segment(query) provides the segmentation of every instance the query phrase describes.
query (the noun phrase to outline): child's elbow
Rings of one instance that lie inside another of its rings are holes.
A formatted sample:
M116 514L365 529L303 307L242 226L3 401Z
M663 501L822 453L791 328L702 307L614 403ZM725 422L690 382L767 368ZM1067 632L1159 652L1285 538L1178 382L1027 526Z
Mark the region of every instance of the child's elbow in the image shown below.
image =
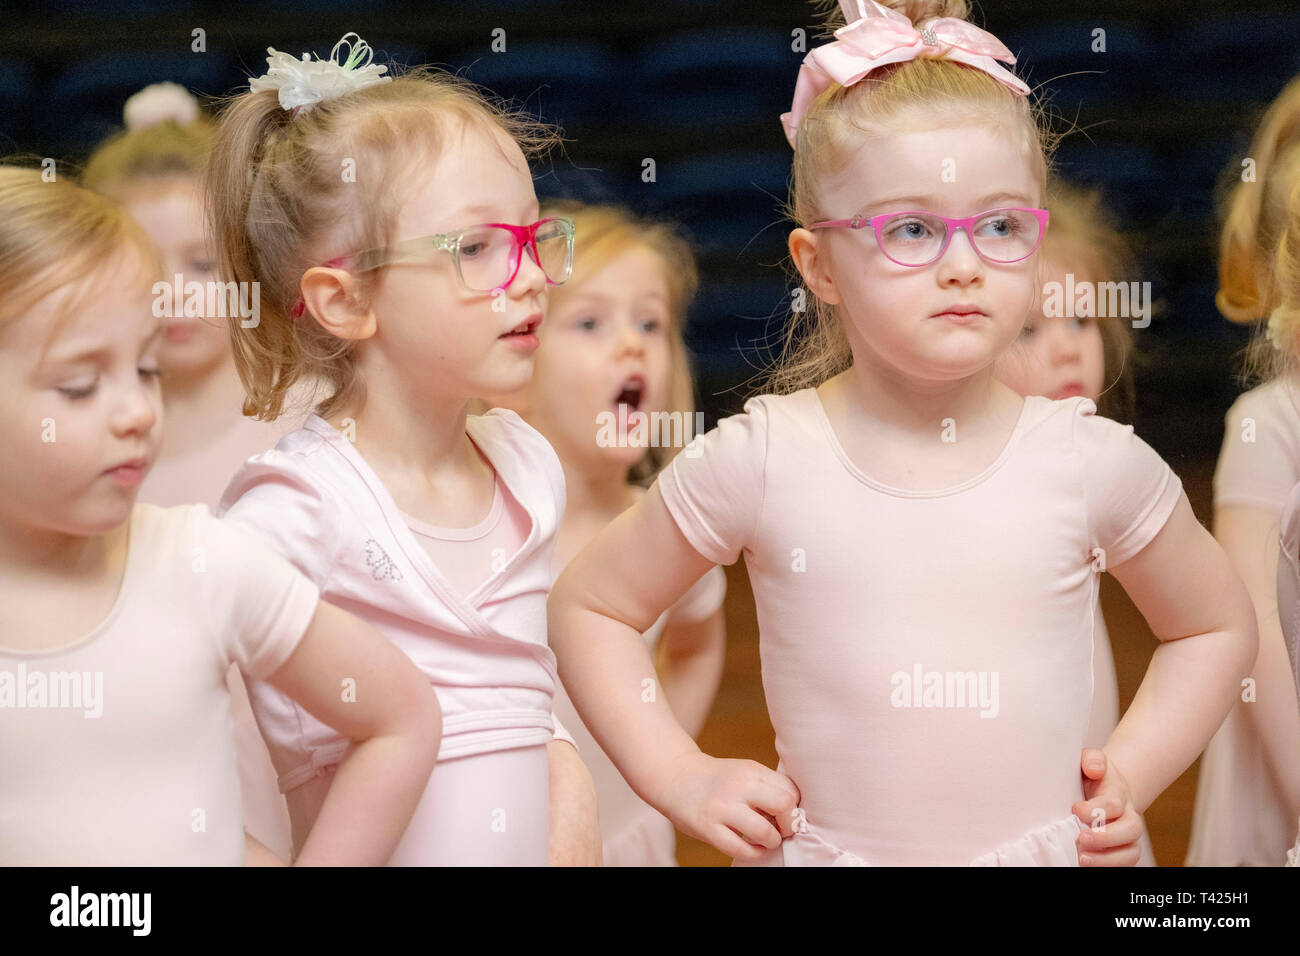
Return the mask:
M1259 631L1257 614L1244 584L1238 578L1236 582L1233 621L1233 630L1237 637L1236 643L1237 655L1234 662L1240 678L1248 677L1254 669L1259 649Z
M412 672L403 683L403 693L393 696L392 701L400 702L392 716L392 732L396 735L418 742L420 752L429 758L431 763L435 760L440 746L442 730L442 711L436 692L426 676L412 667Z

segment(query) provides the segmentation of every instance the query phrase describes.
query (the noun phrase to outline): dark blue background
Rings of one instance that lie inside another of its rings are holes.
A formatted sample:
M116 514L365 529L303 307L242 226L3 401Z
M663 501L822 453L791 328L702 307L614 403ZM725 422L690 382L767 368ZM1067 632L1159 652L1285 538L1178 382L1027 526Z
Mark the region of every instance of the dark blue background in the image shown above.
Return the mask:
M357 30L387 62L445 64L565 128L567 151L538 172L538 194L616 201L682 222L698 246L704 280L688 332L708 421L738 409L784 327L787 289L782 215L791 155L776 117L788 107L802 53L791 51L792 30L803 27L816 43L809 5L798 0L607 2L584 0L493 0L484 3L282 0L267 5L113 0L0 7L0 153L22 152L76 161L119 124L124 97L151 82L172 78L203 95L230 92L264 69L265 47L324 55L343 32ZM1249 336L1215 312L1216 190L1237 174L1263 107L1300 68L1300 13L1293 3L1089 0L1070 5L1011 0L978 8L973 16L1021 56L1017 71L1049 99L1063 125L1078 127L1058 153L1059 171L1073 181L1103 186L1141 257L1132 274L1151 280L1162 310L1137 340L1148 359L1138 382L1138 429L1169 461L1214 456L1226 407L1238 391L1234 358ZM644 157L656 160L657 182L643 183L639 175ZM491 53L491 31L506 29L507 53ZM191 30L206 30L207 53L191 53ZM1108 52L1092 53L1092 30L1106 30Z

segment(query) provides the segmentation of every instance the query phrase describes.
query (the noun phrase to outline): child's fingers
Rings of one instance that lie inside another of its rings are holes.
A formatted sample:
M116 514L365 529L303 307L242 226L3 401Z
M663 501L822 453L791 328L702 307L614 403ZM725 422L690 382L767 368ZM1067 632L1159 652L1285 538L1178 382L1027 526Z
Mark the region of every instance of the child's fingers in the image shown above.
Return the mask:
M789 816L797 805L799 792L766 779L751 780L745 791L743 798L749 805L779 819L783 815Z
M752 846L725 825L720 823L712 826L703 834L710 844L727 856L735 859L747 861L757 861L767 850Z
M1140 857L1140 848L1134 843L1110 849L1097 851L1079 852L1079 863L1081 867L1127 867L1136 865Z
M738 833L742 839L755 846L773 849L781 845L782 837L773 820L748 806L742 804L732 810L723 822Z
M1094 780L1101 780L1106 773L1108 761L1104 752L1098 748L1083 748L1081 755L1081 769L1085 777Z
M1103 828L1088 827L1081 832L1077 841L1080 851L1100 851L1135 843L1140 839L1142 831L1142 819L1135 812L1130 812L1113 821L1108 821Z
M1122 816L1125 810L1125 800L1118 794L1105 792L1099 794L1088 800L1076 802L1072 806L1072 813L1082 821L1085 826L1091 826L1099 819L1108 823L1117 819Z

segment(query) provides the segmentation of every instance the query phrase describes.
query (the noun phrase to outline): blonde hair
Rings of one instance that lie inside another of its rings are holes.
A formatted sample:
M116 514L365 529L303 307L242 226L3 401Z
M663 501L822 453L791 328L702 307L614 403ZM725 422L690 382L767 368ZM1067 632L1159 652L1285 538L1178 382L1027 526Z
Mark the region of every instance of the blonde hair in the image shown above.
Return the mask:
M889 130L905 126L919 110L929 123L944 109L962 117L963 121L1000 122L1022 130L1045 186L1050 151L1055 146L1040 110L981 70L940 58L925 57L882 67L849 88L834 83L811 103L797 131L787 216L802 228L829 212L818 208L817 189L824 172L837 166L848 152L860 145L864 135L886 135ZM764 389L780 394L815 386L852 366L851 349L837 309L818 300L807 288L800 288L808 308L794 314L786 330L782 354L766 377ZM938 17L968 18L966 0L892 0L882 5L898 10L917 24ZM836 3L821 2L828 31L844 24Z
M1219 286L1215 304L1225 318L1245 325L1265 319L1278 302L1279 290L1273 268L1273 256L1282 233L1287 226L1290 187L1300 179L1300 76L1292 80L1268 108L1252 141L1247 158L1254 160L1254 182L1245 182L1235 175L1223 206L1223 225L1219 247Z
M57 290L79 282L85 286L77 300L84 300L95 293L95 278L105 269L119 266L124 248L139 253L144 285L162 276L163 270L157 249L142 229L118 203L62 177L46 182L42 170L0 163L0 326L10 323ZM78 306L79 302L67 303L59 323Z
M218 264L224 281L260 283L261 321L252 329L230 322L236 365L246 393L244 413L268 421L280 416L288 391L299 381L316 381L327 391L316 410L323 416L343 407L360 407L366 392L356 368L354 343L335 338L306 315L295 321L290 316L304 271L338 252L380 247L392 242L398 212L408 193L401 186L418 164L447 146L448 120L508 135L531 159L559 141L556 131L508 109L464 79L439 70L418 67L383 82L292 113L281 108L275 90L235 95L221 115L206 180L210 225ZM360 273L361 295L372 293L382 270ZM346 159L355 163L355 182L345 182L341 173ZM326 251L323 242L340 244Z
M82 184L96 191L119 197L130 188L169 178L188 178L200 182L205 174L215 135L215 123L201 114L194 122L181 123L173 119L139 129L122 130L102 142L89 157L81 174Z
M688 242L668 223L638 217L622 207L607 205L591 205L569 200L556 200L543 204L542 216L563 216L573 219L576 225L574 273L568 284L551 291L552 302L621 254L638 247L647 248L662 261L664 278L669 294L671 376L668 400L668 412L681 412L684 422L694 422L694 386L689 357L683 335L688 310L698 288L698 271L694 255ZM629 481L647 486L678 450L670 447L649 447L645 456L629 472Z
M1071 266L1079 265L1094 282L1120 281L1133 261L1133 251L1105 209L1100 191L1074 187L1053 177L1048 186L1048 203L1051 213L1051 225L1042 246L1044 257L1055 257ZM1104 315L1097 319L1103 345L1105 385L1097 403L1100 415L1119 421L1131 420L1135 412L1134 346L1130 322L1121 316Z
M1275 266L1275 281L1279 302L1272 312L1266 324L1267 351L1261 346L1257 368L1262 378L1267 379L1295 372L1300 361L1300 180L1291 190L1288 217L1277 247Z

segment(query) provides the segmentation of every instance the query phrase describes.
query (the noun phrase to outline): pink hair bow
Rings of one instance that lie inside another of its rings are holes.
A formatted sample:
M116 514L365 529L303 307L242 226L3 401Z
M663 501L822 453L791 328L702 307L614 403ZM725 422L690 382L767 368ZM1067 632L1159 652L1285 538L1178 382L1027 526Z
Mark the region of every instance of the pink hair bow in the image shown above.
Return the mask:
M930 20L918 31L907 17L872 0L839 0L849 23L835 32L836 40L812 50L803 61L797 81L791 111L780 116L787 138L793 148L798 126L812 101L833 83L851 86L879 67L925 56L941 56L982 70L1020 95L1028 95L1029 89L1026 84L996 61L1014 64L1017 60L996 37L964 20L948 17Z

